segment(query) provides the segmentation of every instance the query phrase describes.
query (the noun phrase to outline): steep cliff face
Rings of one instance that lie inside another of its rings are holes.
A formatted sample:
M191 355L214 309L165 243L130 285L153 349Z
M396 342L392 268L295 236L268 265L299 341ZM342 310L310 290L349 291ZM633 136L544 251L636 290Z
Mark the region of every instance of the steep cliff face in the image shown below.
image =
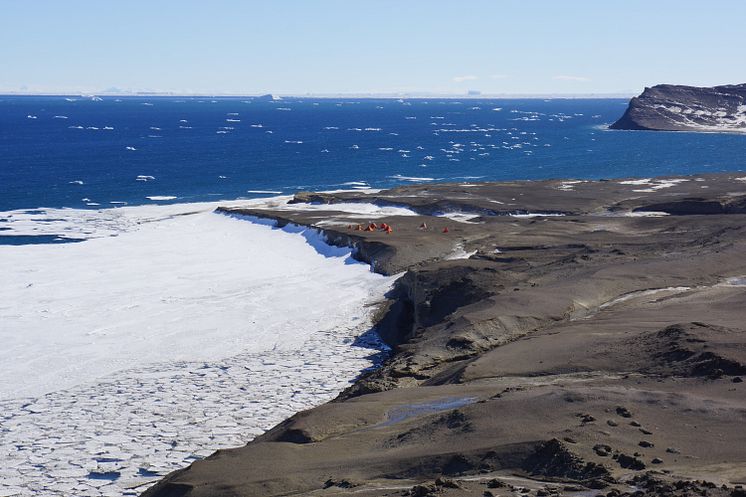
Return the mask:
M712 88L671 85L658 85L651 88L646 88L640 96L632 98L624 115L612 125L610 129L631 130L698 131L711 132L746 132L746 84L710 87Z

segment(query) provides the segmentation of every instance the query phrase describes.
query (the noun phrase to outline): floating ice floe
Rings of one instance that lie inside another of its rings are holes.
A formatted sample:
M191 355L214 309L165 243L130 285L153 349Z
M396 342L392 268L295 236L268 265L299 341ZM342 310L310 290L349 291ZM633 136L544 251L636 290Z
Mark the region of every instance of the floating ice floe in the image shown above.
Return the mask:
M126 146L125 149L131 151L136 151L137 149L135 147L131 146Z
M53 116L53 119L68 119L68 116L60 115L57 115Z
M35 115L32 115L30 114L26 116L28 120L29 119L35 119L39 118Z
M406 176L399 174L395 174L397 175L388 176L389 178L394 179L411 182L424 182L435 181L437 178L427 177L418 177Z
M80 185L82 185L85 183L81 180L74 180L72 181L67 182L70 184Z
M148 200L155 201L166 201L173 200L177 198L176 196L148 196L146 197Z
M138 181L142 181L145 182L155 180L155 178L154 176L146 175L139 175L135 178L137 182Z

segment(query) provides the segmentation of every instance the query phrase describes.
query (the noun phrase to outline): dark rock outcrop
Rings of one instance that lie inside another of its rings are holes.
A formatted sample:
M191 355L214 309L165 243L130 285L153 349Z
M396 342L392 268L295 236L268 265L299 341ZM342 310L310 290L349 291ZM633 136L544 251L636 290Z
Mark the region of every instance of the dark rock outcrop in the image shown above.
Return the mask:
M697 87L674 85L658 85L651 88L646 88L640 96L632 98L624 115L609 127L620 130L638 130L746 132L746 84L709 87Z

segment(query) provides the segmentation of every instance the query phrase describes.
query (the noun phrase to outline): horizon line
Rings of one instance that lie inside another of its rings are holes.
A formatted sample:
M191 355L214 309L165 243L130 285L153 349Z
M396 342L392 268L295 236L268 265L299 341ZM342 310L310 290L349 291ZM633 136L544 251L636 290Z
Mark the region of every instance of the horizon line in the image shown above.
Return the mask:
M637 93L619 92L550 93L448 93L426 92L360 92L338 93L274 93L270 92L262 93L205 93L171 92L167 91L159 92L142 91L138 92L103 92L37 91L6 91L0 90L0 97L22 96L79 97L83 98L100 97L179 97L202 98L254 98L271 96L282 98L307 98L330 99L336 98L403 99L443 98L452 99L512 99L583 98L616 99L635 97Z

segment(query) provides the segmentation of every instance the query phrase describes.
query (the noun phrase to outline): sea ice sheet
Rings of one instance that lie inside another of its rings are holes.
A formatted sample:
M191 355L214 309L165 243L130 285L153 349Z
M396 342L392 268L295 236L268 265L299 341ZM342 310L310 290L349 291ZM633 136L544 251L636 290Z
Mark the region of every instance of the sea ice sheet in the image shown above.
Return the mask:
M0 339L4 344L0 355L0 495L135 495L158 477L224 447L240 445L295 412L329 400L375 360L380 348L374 337L356 340L371 327L367 305L381 298L394 279L377 275L339 251L321 253L298 234L215 213L211 204L186 204L89 211L76 222L76 211L66 211L62 224L90 237L82 243L0 246ZM33 220L24 220L20 226L33 226Z

